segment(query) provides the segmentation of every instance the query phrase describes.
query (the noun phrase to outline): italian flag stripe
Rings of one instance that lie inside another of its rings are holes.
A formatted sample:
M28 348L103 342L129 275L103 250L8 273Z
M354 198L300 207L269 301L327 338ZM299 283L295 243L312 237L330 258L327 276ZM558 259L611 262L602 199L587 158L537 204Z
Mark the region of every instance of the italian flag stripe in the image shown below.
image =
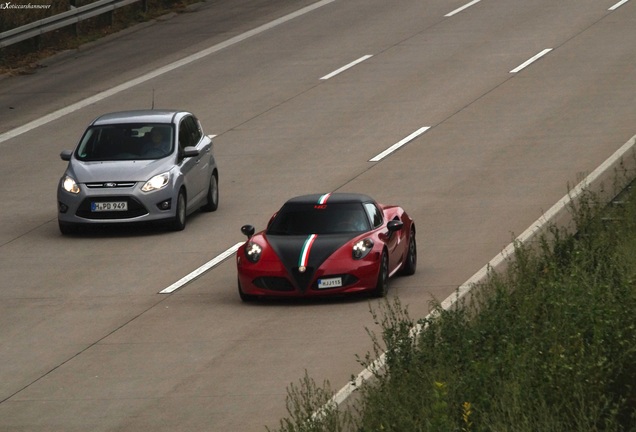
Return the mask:
M318 201L318 204L322 205L326 203L331 194L332 193L328 193L321 196Z
M301 254L299 260L299 264L298 262L299 267L303 267L301 266L307 267L308 258L309 256L310 250L317 236L316 234L311 234L305 241L301 251Z

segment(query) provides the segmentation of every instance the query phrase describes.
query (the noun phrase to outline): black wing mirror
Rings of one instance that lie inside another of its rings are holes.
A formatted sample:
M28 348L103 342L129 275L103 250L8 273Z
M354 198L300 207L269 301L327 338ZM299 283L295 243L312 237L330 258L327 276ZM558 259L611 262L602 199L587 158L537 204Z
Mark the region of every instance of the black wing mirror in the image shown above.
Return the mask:
M398 220L392 220L388 222L387 227L387 228L390 234L391 233L401 230L403 227L403 222Z
M255 230L254 226L250 225L245 225L241 227L241 231L248 239L252 237L254 235L255 231Z

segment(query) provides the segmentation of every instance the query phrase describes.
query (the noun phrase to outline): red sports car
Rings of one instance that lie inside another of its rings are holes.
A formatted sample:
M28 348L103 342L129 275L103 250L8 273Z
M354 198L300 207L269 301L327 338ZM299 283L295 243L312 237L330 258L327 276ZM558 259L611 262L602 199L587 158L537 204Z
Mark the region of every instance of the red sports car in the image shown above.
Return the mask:
M262 297L308 297L360 293L365 292L377 297L383 297L387 293L389 277L399 273L410 275L416 271L417 257L414 222L401 207L378 204L370 197L362 194L342 193L327 193L301 196L288 200L270 220L267 229L256 234L253 226L245 225L240 229L249 239L237 250L238 290L242 301L250 301Z

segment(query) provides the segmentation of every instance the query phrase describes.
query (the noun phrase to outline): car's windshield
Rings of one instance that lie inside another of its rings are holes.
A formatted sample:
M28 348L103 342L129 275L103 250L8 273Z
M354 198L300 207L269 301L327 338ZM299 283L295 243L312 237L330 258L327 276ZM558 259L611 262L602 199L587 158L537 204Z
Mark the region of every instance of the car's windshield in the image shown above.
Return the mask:
M332 234L361 232L368 231L370 227L369 219L361 203L344 203L321 205L292 203L284 205L269 226L266 234L275 235Z
M85 161L107 161L149 159L159 159L171 154L173 150L174 131L171 125L161 124L117 124L93 126L86 131L76 151L76 158Z

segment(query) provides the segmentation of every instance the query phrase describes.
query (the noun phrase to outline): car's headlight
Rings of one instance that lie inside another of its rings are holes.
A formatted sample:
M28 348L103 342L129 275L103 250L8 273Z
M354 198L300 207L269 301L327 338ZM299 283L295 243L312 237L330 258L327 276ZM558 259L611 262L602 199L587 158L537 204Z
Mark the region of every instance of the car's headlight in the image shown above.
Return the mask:
M65 176L62 182L62 188L66 191L73 194L77 194L81 191L80 190L79 186L73 178L69 176Z
M169 183L170 177L170 173L166 172L153 177L144 184L141 189L144 192L149 192L162 189Z
M369 238L365 238L357 242L353 245L352 254L353 259L359 260L363 258L368 255L368 254L372 249L374 245L373 240Z
M258 262L261 256L262 251L262 247L256 243L250 241L246 244L245 249L245 255L248 260L253 263L254 263Z

